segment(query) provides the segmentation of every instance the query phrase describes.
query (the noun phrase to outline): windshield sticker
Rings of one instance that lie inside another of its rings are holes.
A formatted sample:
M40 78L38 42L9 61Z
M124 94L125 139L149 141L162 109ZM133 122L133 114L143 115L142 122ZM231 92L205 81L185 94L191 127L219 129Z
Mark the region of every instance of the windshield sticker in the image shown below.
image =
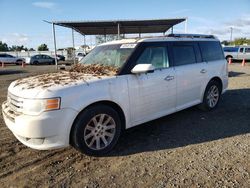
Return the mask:
M132 44L123 44L119 47L122 48L135 48L136 44L130 43Z

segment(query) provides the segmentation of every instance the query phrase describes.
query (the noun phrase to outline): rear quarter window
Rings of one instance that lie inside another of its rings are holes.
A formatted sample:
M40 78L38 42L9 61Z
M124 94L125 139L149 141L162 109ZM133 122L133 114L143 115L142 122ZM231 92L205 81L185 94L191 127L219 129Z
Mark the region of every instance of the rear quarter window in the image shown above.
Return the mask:
M202 57L204 61L211 61L220 60L225 58L224 55L223 50L222 52L221 43L220 45L219 41L201 41L203 42L199 42L200 47L201 49Z
M245 48L245 53L250 53L250 48Z

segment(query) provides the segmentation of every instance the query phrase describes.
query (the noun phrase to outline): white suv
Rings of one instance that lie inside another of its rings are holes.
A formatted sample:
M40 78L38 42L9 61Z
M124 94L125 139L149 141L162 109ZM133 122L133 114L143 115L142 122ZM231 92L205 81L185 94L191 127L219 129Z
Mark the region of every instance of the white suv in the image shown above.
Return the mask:
M228 86L228 78L227 65L220 42L212 36L190 35L174 35L162 38L128 39L101 44L91 51L80 63L88 67L94 66L94 71L101 63L103 67L116 67L117 72L104 70L95 71L91 74L85 74L80 71L62 72L21 79L13 82L9 87L7 101L2 104L3 115L5 122L16 138L29 147L42 150L63 147L71 145L84 153L91 155L102 155L109 151L115 146L122 131L129 128L143 123L184 109L196 105L205 110L211 110L216 108L222 94Z

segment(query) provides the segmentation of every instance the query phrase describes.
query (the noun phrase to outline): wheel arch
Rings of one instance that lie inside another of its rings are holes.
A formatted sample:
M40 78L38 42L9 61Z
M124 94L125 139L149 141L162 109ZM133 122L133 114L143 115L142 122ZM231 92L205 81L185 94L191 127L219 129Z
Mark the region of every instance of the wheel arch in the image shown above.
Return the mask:
M112 101L106 100L101 100L103 101L98 101L90 104L81 110L77 115L74 120L72 125L71 125L69 138L69 142L70 144L72 143L71 140L72 131L74 127L74 125L76 121L81 114L82 113L89 108L96 105L106 105L111 107L116 111L117 111L120 118L122 127L122 131L126 129L126 119L125 114L121 107L116 103Z
M225 59L232 58L234 57L231 55L227 55L225 58Z
M223 88L223 83L221 78L217 76L216 76L212 78L211 78L209 82L208 83L212 81L213 81L213 80L218 82L220 86L220 94L222 92Z

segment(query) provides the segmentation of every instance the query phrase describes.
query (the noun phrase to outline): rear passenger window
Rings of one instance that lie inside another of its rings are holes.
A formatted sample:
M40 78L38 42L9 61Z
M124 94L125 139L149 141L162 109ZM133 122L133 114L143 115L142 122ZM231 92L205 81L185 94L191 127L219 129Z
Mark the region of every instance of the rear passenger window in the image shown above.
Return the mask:
M204 41L199 43L200 45L201 50L203 59L205 61L211 61L223 59L225 58L221 46L219 42L211 41Z
M175 45L173 46L173 50L174 60L175 66L186 65L196 63L196 58L194 46L190 45Z
M151 64L156 68L165 68L169 67L169 62L166 47L147 47L140 56L138 60L137 59L137 64Z
M250 53L250 48L245 48L245 53Z

